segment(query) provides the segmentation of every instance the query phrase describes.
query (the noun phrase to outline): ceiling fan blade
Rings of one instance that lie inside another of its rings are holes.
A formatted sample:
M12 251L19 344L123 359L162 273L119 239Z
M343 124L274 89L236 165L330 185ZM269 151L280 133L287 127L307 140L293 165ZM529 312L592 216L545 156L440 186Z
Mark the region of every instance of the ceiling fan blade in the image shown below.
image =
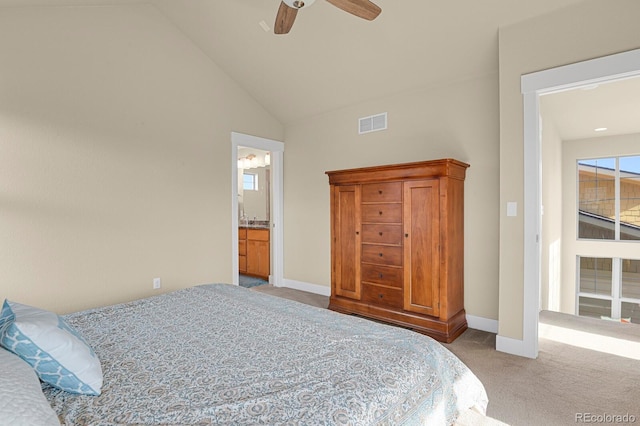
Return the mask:
M347 12L359 17L370 21L375 19L382 11L380 7L368 0L326 0L331 4Z
M293 25L298 12L298 9L290 7L283 2L281 2L276 18L274 28L274 34L287 34L291 29Z

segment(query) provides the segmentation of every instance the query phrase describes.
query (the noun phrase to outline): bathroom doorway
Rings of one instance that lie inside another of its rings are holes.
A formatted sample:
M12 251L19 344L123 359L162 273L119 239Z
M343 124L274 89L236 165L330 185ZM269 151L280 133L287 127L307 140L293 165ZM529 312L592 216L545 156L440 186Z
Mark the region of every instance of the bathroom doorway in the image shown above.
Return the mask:
M270 218L271 202L271 152L251 147L239 146L237 163L238 173L238 214L239 226L238 230L239 270L239 285L248 288L268 284L271 268L270 257L270 239L271 222Z
M280 287L283 277L283 244L282 201L283 185L282 176L284 143L239 133L232 133L232 250L233 284L249 287L269 283Z

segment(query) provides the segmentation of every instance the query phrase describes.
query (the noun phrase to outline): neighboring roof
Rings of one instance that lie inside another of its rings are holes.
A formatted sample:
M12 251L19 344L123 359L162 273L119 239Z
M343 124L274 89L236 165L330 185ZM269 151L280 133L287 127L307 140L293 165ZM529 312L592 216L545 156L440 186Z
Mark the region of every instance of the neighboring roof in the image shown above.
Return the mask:
M615 224L615 220L608 217L602 216L581 210L579 212L579 218L580 222L585 223L606 229L612 229ZM620 225L620 232L633 237L640 239L640 226L638 226L622 222Z
M603 174L611 177L615 176L615 169L600 166L596 166L579 163L579 171L594 174L598 173L599 174ZM621 170L621 178L640 178L640 173L633 172ZM640 184L640 181L636 182Z

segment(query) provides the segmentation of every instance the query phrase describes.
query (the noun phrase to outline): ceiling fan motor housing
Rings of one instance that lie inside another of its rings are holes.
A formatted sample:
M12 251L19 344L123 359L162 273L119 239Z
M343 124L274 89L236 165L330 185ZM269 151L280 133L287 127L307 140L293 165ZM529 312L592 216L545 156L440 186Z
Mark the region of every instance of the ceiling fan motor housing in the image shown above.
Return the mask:
M283 0L285 4L286 4L291 7L296 9L300 9L304 7L307 7L314 3L315 0Z

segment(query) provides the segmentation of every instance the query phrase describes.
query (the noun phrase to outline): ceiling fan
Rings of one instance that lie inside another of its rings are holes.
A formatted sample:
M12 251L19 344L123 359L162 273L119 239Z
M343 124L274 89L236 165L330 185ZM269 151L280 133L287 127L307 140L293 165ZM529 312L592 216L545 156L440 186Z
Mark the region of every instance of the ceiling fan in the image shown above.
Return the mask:
M282 0L276 17L274 29L275 34L287 34L291 29L299 10L309 6L316 0ZM326 0L331 4L347 12L359 17L370 21L376 18L381 12L381 8L369 0Z

